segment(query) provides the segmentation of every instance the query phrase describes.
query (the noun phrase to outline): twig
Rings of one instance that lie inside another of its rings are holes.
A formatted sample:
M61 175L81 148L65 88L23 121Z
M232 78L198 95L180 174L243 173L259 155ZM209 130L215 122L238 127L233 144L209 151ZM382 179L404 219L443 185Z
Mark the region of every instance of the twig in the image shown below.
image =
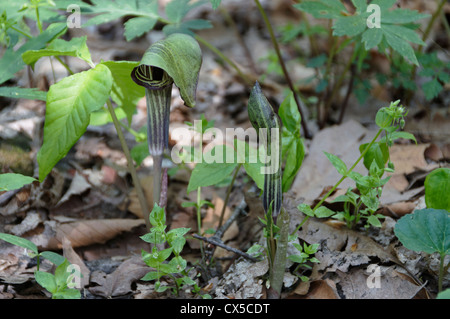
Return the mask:
M285 64L277 41L272 27L270 22L262 6L258 0L254 0L260 12L268 30L275 50L279 60L285 78L291 91L292 91L297 107L301 116L301 122L305 137L310 138L312 137L307 127L306 120L302 108L302 103L298 96L297 91L294 87L293 83L288 72Z
M128 167L131 176L134 184L140 205L143 212L144 217L146 224L148 230L152 227L149 220L150 210L149 210L145 196L134 166L133 160L126 142L118 120L111 102L108 98L106 102L107 103L108 109L113 121L121 145L124 153L127 159Z
M258 261L257 259L253 257L248 254L241 251L235 248L229 246L219 241L214 240L213 238L209 238L201 236L197 234L193 234L193 237L204 241L215 246L218 246L232 252L237 254L254 262Z

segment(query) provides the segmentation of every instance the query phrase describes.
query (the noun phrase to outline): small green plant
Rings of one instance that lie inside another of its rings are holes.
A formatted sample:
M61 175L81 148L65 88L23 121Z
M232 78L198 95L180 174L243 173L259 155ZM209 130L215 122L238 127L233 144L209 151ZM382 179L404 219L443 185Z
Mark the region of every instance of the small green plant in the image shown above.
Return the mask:
M390 106L381 108L376 115L375 122L379 128L379 130L370 143L364 144L360 146L360 156L350 168L337 156L326 152L325 153L328 159L342 177L318 203L312 208L306 204L300 204L297 208L307 216L296 230L299 230L306 220L311 216L322 218L333 216L338 219L345 220L349 228L354 228L361 219L366 219L365 227L373 226L380 227L382 215L375 213L378 209L383 186L389 179L389 177L381 178L385 172L393 172L394 166L389 157L389 147L392 146L395 140L401 138L410 139L415 141L415 137L410 133L398 130L403 128L405 124L404 118L407 114L406 110L403 106L399 105L399 100L395 102L391 102ZM337 188L346 178L350 178L355 182L358 192L357 193L350 189L343 195L336 198L335 201L344 203L344 211L336 213L328 208L322 205L324 202ZM368 175L364 176L352 170L362 161L368 170ZM385 136L378 140L383 131Z
M32 242L24 238L9 234L4 233L0 233L0 239L1 239L11 244L22 247L28 250L28 255L32 258L36 258L37 262L37 269L34 274L36 282L52 294L52 299L80 299L81 295L79 290L74 288L75 286L74 280L81 278L81 274L69 263L67 259L60 255L50 251L44 251L39 253L36 245ZM56 267L54 274L42 271L40 271L40 262L41 258L45 258L54 264Z
M429 254L438 253L440 257L440 263L438 279L438 292L442 292L442 288L443 277L450 267L450 263L444 264L445 257L450 254L450 208L448 195L450 191L450 168L439 168L427 175L425 182L425 201L428 209L415 210L412 214L406 215L399 219L394 229L395 234L403 245L408 249Z
M164 208L159 207L156 203L150 215L150 222L152 226L149 232L141 237L141 239L153 245L151 252L142 251L142 259L148 266L154 268L141 279L145 281L155 281L155 291L162 292L170 288L175 295L179 296L181 290L185 290L190 287L192 292L197 293L201 290L195 281L189 275L190 270L187 265L187 261L180 255L186 242L185 236L191 230L188 228L178 228L166 231L167 226ZM161 278L168 277L172 280L174 286L164 285L161 284ZM169 247L165 249L160 249L165 245Z

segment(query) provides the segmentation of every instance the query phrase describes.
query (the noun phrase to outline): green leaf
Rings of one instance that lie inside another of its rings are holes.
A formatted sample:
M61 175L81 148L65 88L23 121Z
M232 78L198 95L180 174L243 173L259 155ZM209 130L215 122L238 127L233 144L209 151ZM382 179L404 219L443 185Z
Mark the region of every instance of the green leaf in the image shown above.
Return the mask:
M328 153L329 152L324 152L328 159L340 174L344 176L347 174L347 167L345 163L338 157L336 155Z
M127 41L131 41L131 40L144 34L153 29L157 22L158 21L156 17L138 17L130 19L128 21L124 23L125 30L124 34Z
M369 150L365 153L364 158L364 166L369 170L371 166L373 161L375 161L377 165L380 169L384 168L389 158L389 150L386 143L376 142L371 145ZM361 154L365 151L369 144L368 143L360 145L359 149Z
M101 24L113 21L126 16L144 16L153 19L158 19L158 4L157 0L139 0L135 1L121 0L117 0L113 1L109 0L92 0L93 6L89 6L89 13L96 14L97 15L81 26L84 27Z
M183 34L173 34L162 40L155 42L145 53L139 65L145 65L151 67L156 67L165 71L173 80L175 84L180 90L180 94L186 106L195 107L195 97L199 73L202 61L202 55L200 47L197 42L193 37ZM138 67L135 67L132 73L132 77L136 74ZM144 82L138 84L145 86Z
M36 282L48 291L53 294L57 292L57 286L56 282L55 277L54 275L43 271L36 271L35 274L35 278Z
M36 245L32 242L24 238L9 234L4 233L0 233L0 239L1 239L11 244L25 248L31 250L34 254L38 255L38 249Z
M70 56L77 57L85 61L92 67L94 66L91 57L89 50L86 43L87 36L76 38L72 38L69 42L62 39L56 39L47 46L47 48L39 50L29 50L22 54L22 57L25 63L29 65L34 69L34 65L40 58L50 56Z
M284 170L283 169L282 184L282 191L287 192L290 188L295 179L296 176L302 164L305 155L304 146L302 139L293 137L292 141L289 145L291 146L287 153Z
M437 252L444 255L450 254L450 215L448 211L441 209L433 209L428 209L416 210L413 214L408 214L399 219L394 229L395 234L404 246L411 250L420 252L421 251L431 254Z
M0 96L11 98L25 99L36 100L46 101L47 92L41 91L37 89L33 88L10 87L9 87L0 87Z
M314 213L312 209L309 205L305 204L301 204L297 206L298 210L302 212L306 215L312 217L314 216Z
M444 209L450 212L450 168L438 168L429 173L426 178L424 183L425 187L425 202L428 208L440 209Z
M437 299L450 299L450 288L447 289L439 293L438 294L436 298Z
M436 78L435 78L430 81L427 82L422 85L422 89L425 95L425 98L429 101L433 99L438 96L441 91L443 90L443 86L440 83Z
M228 163L224 162L220 163L207 163L203 161L203 162L197 164L192 172L187 189L188 193L194 190L197 190L198 187L204 187L214 185L220 182L230 175L234 170L238 164L236 162ZM222 145L217 145L210 151L214 153L216 148L220 148L227 147Z
M382 28L384 36L386 40L390 47L391 47L397 52L411 62L416 65L419 66L419 64L413 49L406 40L399 36L395 33L392 33L392 30L388 29Z
M221 0L210 0L213 10L219 9L217 8L220 6L221 2Z
M366 17L362 15L352 15L354 16L341 17L337 18L333 26L333 35L338 36L344 36L353 37L358 35L366 30L367 26L366 21Z
M295 102L294 97L292 92L290 92L281 104L278 111L278 114L284 126L287 130L291 132L295 132L300 129L301 121L301 117Z
M369 50L379 45L383 38L383 34L379 29L375 28L368 28L367 30L362 33L362 42L365 43L365 50Z
M121 61L109 61L100 63L108 67L111 72L113 81L111 93L111 99L127 114L128 123L131 123L132 116L135 114L137 104L139 100L145 96L145 90L142 86L138 85L131 79L130 74L132 71L138 64L137 62Z
M137 166L139 166L145 158L149 156L150 155L149 152L148 144L145 142L141 143L140 143L135 146L130 150L130 154L133 159L136 163Z
M296 8L300 10L308 13L312 15L316 18L324 18L331 19L339 17L343 11L345 12L347 11L343 4L339 1L303 1L302 3L293 5Z
M155 271L150 271L143 277L139 280L148 281L150 281L158 279L163 275L162 273Z
M375 227L381 227L382 225L380 221L377 216L373 215L369 216L367 220L369 224Z
M47 259L57 266L60 266L66 259L66 258L54 252L50 251L45 251L39 254L41 256Z
M36 179L32 177L27 176L17 173L7 173L3 174L0 174L0 191L6 191L18 189L22 188L23 186L31 183L35 181L36 181Z
M337 213L324 206L320 206L314 211L314 215L318 218L327 218Z
M11 48L7 49L0 60L0 84L5 82L14 76L14 74L21 70L25 65L21 55L25 52L29 50L34 50L43 48L49 42L60 35L66 32L67 28L66 23L53 23L43 32L37 36L32 38L19 48L15 51Z
M84 133L89 123L91 113L101 108L105 103L110 93L112 84L111 73L106 66L99 64L93 69L72 75L51 86L48 93L44 129L44 141L42 146L38 153L37 158L39 166L39 180L42 182L58 161L64 157L75 143Z

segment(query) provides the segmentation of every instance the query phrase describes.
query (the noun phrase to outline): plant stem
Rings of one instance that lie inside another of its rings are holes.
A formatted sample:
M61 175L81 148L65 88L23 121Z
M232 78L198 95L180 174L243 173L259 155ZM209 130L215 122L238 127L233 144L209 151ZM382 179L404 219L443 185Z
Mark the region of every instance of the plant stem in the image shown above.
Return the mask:
M120 142L128 164L128 168L134 184L138 198L143 214L148 231L150 231L151 226L149 218L150 212L143 190L137 175L129 149L126 143L125 138L122 131L110 99L109 98L106 102L114 124Z
M254 1L258 8L260 12L268 30L274 47L280 63L285 78L291 91L293 92L294 99L296 103L298 109L301 116L301 122L305 137L307 138L311 137L310 133L307 127L306 120L302 109L301 102L298 96L297 91L294 87L293 83L288 72L285 64L277 41L271 24L262 6L261 5L259 0L254 0Z
M71 75L75 74L73 72L68 65L64 62L62 60L59 56L55 56L55 57L63 66L69 73Z
M246 83L248 85L253 85L253 81L246 75L242 72L238 66L230 59L219 50L206 40L198 35L194 35L196 40L204 45L217 55L231 66Z
M37 4L35 8L37 23L37 25L40 32L41 34L43 31L42 24L40 20L39 9Z
M21 30L16 28L13 26L10 27L10 28L19 33L23 35L28 38L32 38L32 36L25 32Z
M154 155L152 156L153 160L153 202L156 203L160 204L161 194L162 171L162 165L163 155Z
M381 134L383 130L384 129L379 129L376 135L365 149L357 160L346 173L345 175L340 178L340 179L321 200L317 203L313 209L314 213L325 201L337 188L348 176L358 164L364 157L367 152L375 142ZM298 231L309 218L311 216L306 216L303 220L297 227L292 234L293 235Z
M201 187L198 187L197 192L197 206L196 204L197 212L197 221L198 233L201 237L202 234L201 227L202 227L201 218ZM203 246L203 242L201 242L200 245L201 253L203 262L205 260L205 256Z
M240 163L236 168L233 176L229 186L228 187L222 210L221 213L218 226L217 228L220 228L222 225L225 213L226 207L228 203L232 188L233 188L235 181L239 171L242 166L242 163Z
M441 253L440 256L439 274L438 283L438 292L440 292L442 291L442 287L444 274L444 266L445 254L443 253Z

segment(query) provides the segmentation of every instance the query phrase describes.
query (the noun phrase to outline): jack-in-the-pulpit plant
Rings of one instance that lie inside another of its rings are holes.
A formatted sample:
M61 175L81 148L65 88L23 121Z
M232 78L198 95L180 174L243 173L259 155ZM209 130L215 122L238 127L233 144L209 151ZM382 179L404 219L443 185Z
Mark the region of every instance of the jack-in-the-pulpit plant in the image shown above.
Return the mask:
M168 146L169 124L172 84L176 85L180 89L180 94L186 106L195 107L195 96L202 59L201 49L194 38L186 34L176 33L170 35L166 38L156 42L146 51L139 65L133 69L131 76L134 81L145 88L146 92L148 128L148 135L149 153L153 157L154 167L154 184L153 197L154 203L160 204L161 184L161 166L164 153Z

